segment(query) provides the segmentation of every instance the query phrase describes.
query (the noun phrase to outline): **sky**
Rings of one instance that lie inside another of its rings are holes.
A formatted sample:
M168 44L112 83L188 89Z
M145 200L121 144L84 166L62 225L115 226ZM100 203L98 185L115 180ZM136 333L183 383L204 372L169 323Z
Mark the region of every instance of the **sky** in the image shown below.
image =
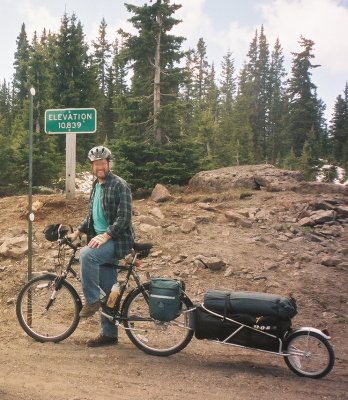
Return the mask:
M245 61L250 43L262 24L271 52L278 37L285 57L285 68L290 75L291 69L292 52L300 52L299 40L301 35L315 42L312 63L321 66L312 70L312 82L318 87L317 94L327 106L325 117L330 121L337 95L342 95L348 78L348 0L175 0L183 7L173 16L183 21L174 28L172 33L186 38L182 46L183 50L196 47L198 40L202 37L206 43L208 63L214 64L218 74L224 56L230 51L235 61L235 66L238 72ZM87 42L91 43L97 36L100 23L103 17L108 25L108 38L111 42L115 37L116 31L121 28L128 32L135 33L131 25L127 20L132 15L127 12L123 0L0 0L2 17L0 27L0 79L12 80L14 56L17 38L23 22L30 42L35 31L41 33L44 27L53 32L58 32L61 19L65 11L70 15L74 12L82 24ZM145 4L145 0L128 0L129 4L140 5Z

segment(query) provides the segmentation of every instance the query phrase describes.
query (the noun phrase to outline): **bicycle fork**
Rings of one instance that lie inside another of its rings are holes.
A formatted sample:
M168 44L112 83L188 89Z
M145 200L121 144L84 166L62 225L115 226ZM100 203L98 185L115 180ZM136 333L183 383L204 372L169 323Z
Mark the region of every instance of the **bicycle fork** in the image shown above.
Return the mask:
M48 302L45 308L46 310L47 312L54 302L57 296L58 292L61 288L62 287L62 283L65 279L67 275L64 273L54 281L54 289Z

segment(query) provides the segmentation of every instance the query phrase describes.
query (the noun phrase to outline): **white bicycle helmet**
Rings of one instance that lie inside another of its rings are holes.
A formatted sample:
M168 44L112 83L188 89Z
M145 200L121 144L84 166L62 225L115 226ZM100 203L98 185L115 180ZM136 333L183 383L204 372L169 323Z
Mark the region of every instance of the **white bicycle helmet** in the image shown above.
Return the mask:
M110 161L111 157L111 152L107 147L103 146L98 146L94 147L89 151L88 156L89 160L92 162L99 160L105 159L108 161Z

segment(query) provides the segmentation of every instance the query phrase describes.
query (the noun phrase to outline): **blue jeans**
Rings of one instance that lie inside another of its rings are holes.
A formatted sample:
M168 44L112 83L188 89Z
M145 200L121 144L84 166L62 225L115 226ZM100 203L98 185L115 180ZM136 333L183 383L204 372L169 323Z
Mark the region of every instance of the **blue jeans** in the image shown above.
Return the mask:
M113 240L109 240L99 248L90 248L87 246L83 247L80 252L80 267L82 289L85 299L88 304L92 304L100 300L100 293L99 286L103 289L107 296L109 295L111 288L117 279L117 271L113 268L100 266L103 264L108 263L114 264L116 262L115 249L115 244ZM107 318L100 316L101 332L104 336L117 337L117 327L109 322Z

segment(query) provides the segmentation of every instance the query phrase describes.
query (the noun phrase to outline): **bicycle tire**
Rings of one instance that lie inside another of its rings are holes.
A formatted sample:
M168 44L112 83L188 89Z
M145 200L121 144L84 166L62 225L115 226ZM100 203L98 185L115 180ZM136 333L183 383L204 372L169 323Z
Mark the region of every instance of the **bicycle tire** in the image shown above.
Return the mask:
M43 275L30 280L21 290L18 295L16 303L16 315L20 325L25 332L31 337L37 341L42 342L59 342L70 336L75 330L79 322L79 313L81 309L81 301L75 289L67 282L63 281L61 286L57 291L56 296L47 310L47 308L55 288L55 281L58 277L54 275Z
M135 289L124 302L122 315L130 320L125 320L124 324L127 335L134 345L147 354L158 356L168 356L176 353L185 348L192 339L194 331L190 328L190 320L192 313L187 311L192 305L191 301L186 297L182 297L181 302L181 312L175 320L167 322L154 321L150 316L147 296L149 291L149 283L143 285L145 292L145 297L141 288ZM145 318L135 322L134 318Z
M308 330L305 330L296 332L288 338L286 345L286 351L291 354L284 357L285 362L289 368L291 370L296 374L303 377L307 377L315 379L321 378L328 374L333 368L335 360L334 352L332 347L328 340L318 333Z

